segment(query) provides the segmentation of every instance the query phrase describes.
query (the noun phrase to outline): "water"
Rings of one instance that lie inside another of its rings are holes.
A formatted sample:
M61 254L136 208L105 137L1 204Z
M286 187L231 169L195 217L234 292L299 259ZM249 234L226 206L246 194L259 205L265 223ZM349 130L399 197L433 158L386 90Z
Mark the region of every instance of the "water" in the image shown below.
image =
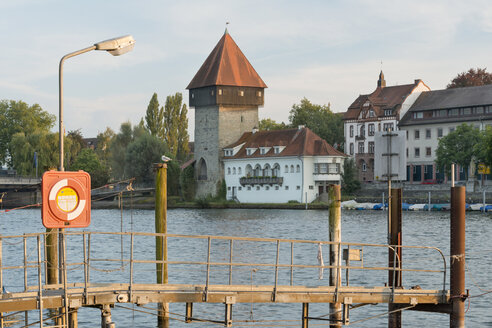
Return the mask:
M222 210L175 209L168 212L168 232L173 234L238 236L314 240L328 240L327 211L226 209ZM490 216L477 213L467 213L467 263L466 287L472 296L466 318L467 327L492 327L491 294L479 295L492 288L490 257L492 253L492 220ZM403 244L432 246L440 248L445 255L449 254L449 212L403 212ZM343 211L342 216L342 241L381 244L386 243L386 213L373 211ZM300 326L301 304L236 304L233 311L233 321L259 320L255 325L282 327ZM13 235L32 232L43 232L39 210L19 210L0 214L0 234ZM117 327L156 327L156 317L150 314L130 310L134 309L151 313L155 311L130 305L123 305L127 308L115 307L112 311L112 318ZM237 242L234 246L234 260L246 262L270 262L275 255L276 245L268 243L255 244ZM200 261L206 261L207 240L182 241L169 241L169 260L175 260L185 257ZM116 262L109 265L92 262L91 282L128 282L128 268ZM123 231L154 232L154 212L146 210L123 211ZM429 327L449 326L449 316L442 314L405 311L402 317L404 327L412 327L423 324ZM120 231L121 218L119 210L93 210L91 227L87 231ZM104 257L121 258L121 238L99 236L92 239L91 258ZM270 268L245 268L234 271L233 283L254 284L273 284L273 272ZM178 265L169 267L169 283L205 283L205 272L203 267L188 268ZM441 263L435 251L421 253L405 250L403 254L404 268L422 264L439 270ZM405 272L402 283L407 287L418 284L425 288L439 289L442 282L442 275L431 274L420 276ZM387 278L386 272L373 272L366 274L351 271L350 281L352 285L369 286L382 286ZM198 318L223 320L223 304L194 304L193 315ZM318 269L295 271L295 283L309 285L328 285L328 274L326 270L323 281L318 279ZM154 259L154 238L135 237L135 258ZM295 251L295 262L305 264L317 264L317 244L300 247ZM350 311L351 322L387 312L387 305L368 306ZM100 325L100 311L96 309L79 309L79 327L96 327ZM3 243L3 266L12 265L22 256L22 244ZM387 251L382 249L374 250L364 248L364 265L386 265ZM135 268L135 282L155 282L154 265L140 265ZM21 290L23 286L22 271L14 273L4 273L4 284L9 291ZM82 261L81 238L75 236L68 241L68 257L71 262ZM228 242L212 242L212 261L228 261ZM358 327L377 327L386 326L387 316L352 325ZM309 316L322 316L329 312L328 304L311 304ZM227 271L216 269L211 274L211 284L227 282ZM196 322L185 324L177 320L171 320L171 327L209 327L217 324ZM183 320L184 304L170 304L171 318ZM68 281L80 280L80 265L69 272ZM290 249L286 247L281 249L280 262L290 262ZM28 243L27 252L30 260L36 260L35 243ZM280 271L280 284L288 284L289 273ZM128 258L128 240L124 239L123 257ZM325 265L328 261L328 247L323 245ZM36 321L37 314L34 310L30 315L31 321ZM311 326L326 323L322 321L310 321ZM29 280L35 279L35 273L30 271ZM253 325L245 322L233 325Z

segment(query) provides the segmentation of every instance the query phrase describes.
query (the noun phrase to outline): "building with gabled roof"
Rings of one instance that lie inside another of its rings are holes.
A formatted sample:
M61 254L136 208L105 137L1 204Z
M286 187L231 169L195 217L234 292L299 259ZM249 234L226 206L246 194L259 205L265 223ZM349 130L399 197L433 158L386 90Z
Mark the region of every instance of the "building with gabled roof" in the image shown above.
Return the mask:
M258 110L264 103L264 90L267 86L263 81L226 30L224 34L188 85L190 107L195 107L195 175L197 179L196 192L197 197L202 197L210 194L215 195L224 176L224 168L222 160L223 154L222 148L236 141L246 132L251 131L259 125Z
M268 131L254 131L244 133L236 142L224 147L224 171L227 190L227 199L232 199L247 203L285 203L289 201L306 202L311 202L321 195L326 193L330 184L340 184L344 160L348 156L334 148L308 128L301 126L297 129L292 129Z
M378 164L374 162L375 141L374 136L376 131L396 130L398 122L415 100L422 93L431 89L421 80L416 80L411 84L391 86L386 86L383 72L381 70L376 88L372 93L358 96L354 102L350 105L344 115L345 152L353 157L359 172L359 179L362 181L374 181L378 177L374 177L374 166Z
M416 100L399 122L399 129L407 132L407 181L414 183L425 183L444 182L448 179L444 174L444 169L435 166L436 152L440 139L456 129L456 127L464 123L472 125L482 131L487 126L492 126L492 85L479 86L436 90L422 93ZM468 171L463 167L456 166L455 176L457 180L464 180L473 179L475 174L470 167Z

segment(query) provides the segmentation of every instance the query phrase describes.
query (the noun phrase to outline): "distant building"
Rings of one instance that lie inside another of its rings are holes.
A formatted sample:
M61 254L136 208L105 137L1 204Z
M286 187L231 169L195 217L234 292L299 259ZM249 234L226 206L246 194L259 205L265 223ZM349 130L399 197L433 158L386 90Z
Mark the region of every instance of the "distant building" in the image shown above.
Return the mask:
M218 186L224 177L223 148L235 142L246 132L258 127L258 108L264 104L264 90L267 86L257 73L226 30L224 34L187 87L189 91L189 106L195 108L195 138L194 149L196 185L196 196L201 197L209 194L216 195Z
M98 142L98 138L83 138L83 140L86 146L86 148L91 148L89 149L95 150L97 147Z
M463 123L472 124L475 128L483 129L488 125L492 125L492 85L430 91L421 94L402 118L399 124L400 129L406 131L407 139L407 180L411 182L441 182L446 181L442 168L438 168L435 163L438 144L440 138L455 130L457 126ZM457 180L467 180L470 173L457 166L455 175Z
M227 189L227 199L232 199L247 203L285 203L289 201L311 202L327 191L330 184L340 184L343 165L346 155L335 149L309 129L301 126L297 129L293 129L270 131L254 131L244 133L237 141L224 147L224 170Z
M429 91L431 89L420 80L417 80L412 84L392 86L387 87L383 72L381 70L379 77L376 90L369 94L359 96L349 107L343 116L344 124L345 146L345 152L354 158L358 171L360 181L371 181L375 180L374 173L374 166L378 164L374 162L374 152L375 146L374 135L376 131L396 130L399 121L421 92Z

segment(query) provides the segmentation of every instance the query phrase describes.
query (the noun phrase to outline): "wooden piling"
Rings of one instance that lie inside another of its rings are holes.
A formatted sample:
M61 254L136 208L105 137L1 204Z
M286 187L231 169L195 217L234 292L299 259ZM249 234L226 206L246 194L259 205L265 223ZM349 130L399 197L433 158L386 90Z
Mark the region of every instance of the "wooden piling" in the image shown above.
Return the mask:
M167 234L167 164L163 163L159 163L154 165L156 172L155 201L155 232L158 233ZM167 239L157 235L156 240L156 260L161 262L161 263L156 263L156 276L158 284L167 284L168 280L167 263L162 263L163 261L167 261ZM169 327L169 303L158 303L158 327Z
M341 198L340 185L331 185L329 191L329 232L330 242L339 243L341 242ZM330 268L330 285L340 287L341 285L341 269L340 271L341 257L339 244L330 244L330 266L334 267L336 268ZM336 299L335 302L330 304L330 314L331 327L341 327L342 313L342 305Z
M450 242L451 256L450 288L452 311L450 317L450 328L461 328L465 327L465 276L465 201L466 195L464 186L451 187L451 219L450 230L451 238Z
M390 217L391 221L390 228L389 245L394 249L389 249L388 264L389 268L401 269L402 251L401 247L402 243L402 188L393 188L391 191L391 199L389 211L391 213ZM391 288L400 288L402 285L402 271L390 270L388 272L388 286ZM397 311L388 315L388 328L401 328L401 311ZM388 311L391 312L396 310L400 307L394 303L388 303Z

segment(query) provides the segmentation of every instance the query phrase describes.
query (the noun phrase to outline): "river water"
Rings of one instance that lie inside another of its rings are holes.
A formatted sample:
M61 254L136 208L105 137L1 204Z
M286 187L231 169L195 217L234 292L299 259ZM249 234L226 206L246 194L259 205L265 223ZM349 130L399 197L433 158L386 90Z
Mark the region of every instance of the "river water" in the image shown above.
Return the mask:
M278 238L327 241L328 237L328 212L320 210L186 209L168 210L168 230L169 234L209 235ZM467 327L492 327L492 293L481 295L492 289L492 267L490 258L492 254L492 219L489 214L467 213L466 242L466 288L470 289L471 296L466 315ZM403 212L403 245L438 247L445 255L449 267L449 212ZM234 326L300 327L301 304L236 304L233 311ZM378 244L386 244L386 211L342 211L342 241ZM91 225L86 231L114 231L154 232L154 211L148 210L105 210L93 210ZM1 214L0 234L9 235L44 231L39 210L17 210ZM145 308L128 305L112 309L112 318L117 327L156 327L156 318L150 304ZM245 243L234 244L234 262L274 262L276 244L270 243ZM92 238L91 257L128 258L128 239L119 237L108 237ZM169 260L177 260L183 258L206 261L207 239L189 242L169 241ZM118 262L103 264L93 262L90 276L92 282L128 282L128 267ZM403 268L420 267L442 270L442 261L436 251L403 250ZM232 283L273 285L273 269L253 266L236 269ZM424 326L429 327L449 326L449 316L444 314L404 311L402 318L404 327ZM169 282L205 284L206 276L203 266L191 268L177 265L169 267ZM415 274L410 272L403 275L403 286L408 287L419 284L423 289L442 289L442 274ZM363 272L355 270L350 273L350 284L356 286L382 286L387 279L387 272ZM300 269L295 272L295 284L312 285L328 285L328 270L320 281L318 269ZM205 319L223 320L223 304L194 304L193 317ZM183 303L171 304L171 327L211 327L220 325L207 322L182 323L185 308ZM308 244L295 250L295 262L301 264L317 265L318 245ZM3 265L18 265L22 255L22 244L12 241L3 244ZM369 305L350 311L350 321L354 322L387 312L387 305ZM387 250L380 248L375 250L364 247L364 266L386 266ZM146 237L135 240L135 256L151 260L154 256L154 239ZM100 323L100 311L96 309L80 309L79 314L79 327L98 327ZM23 290L22 271L15 271L3 273L4 286L9 291ZM135 282L155 282L154 265L135 266ZM227 261L229 255L228 242L213 242L212 261ZM82 260L81 238L68 240L68 260L74 262ZM383 316L353 324L356 327L383 327L387 325L387 316ZM227 270L211 271L210 284L227 283L228 275ZM311 304L309 315L319 317L329 313L328 304ZM81 280L80 266L69 271L68 282ZM30 261L36 260L35 243L28 243L27 250ZM279 284L288 285L289 272L279 272ZM290 256L290 249L281 249L281 260ZM328 261L328 246L322 246L326 265ZM36 321L38 315L34 310L30 315L30 322ZM327 321L310 321L310 326L316 326ZM29 280L35 280L35 273L29 272ZM449 288L448 276L445 287Z

